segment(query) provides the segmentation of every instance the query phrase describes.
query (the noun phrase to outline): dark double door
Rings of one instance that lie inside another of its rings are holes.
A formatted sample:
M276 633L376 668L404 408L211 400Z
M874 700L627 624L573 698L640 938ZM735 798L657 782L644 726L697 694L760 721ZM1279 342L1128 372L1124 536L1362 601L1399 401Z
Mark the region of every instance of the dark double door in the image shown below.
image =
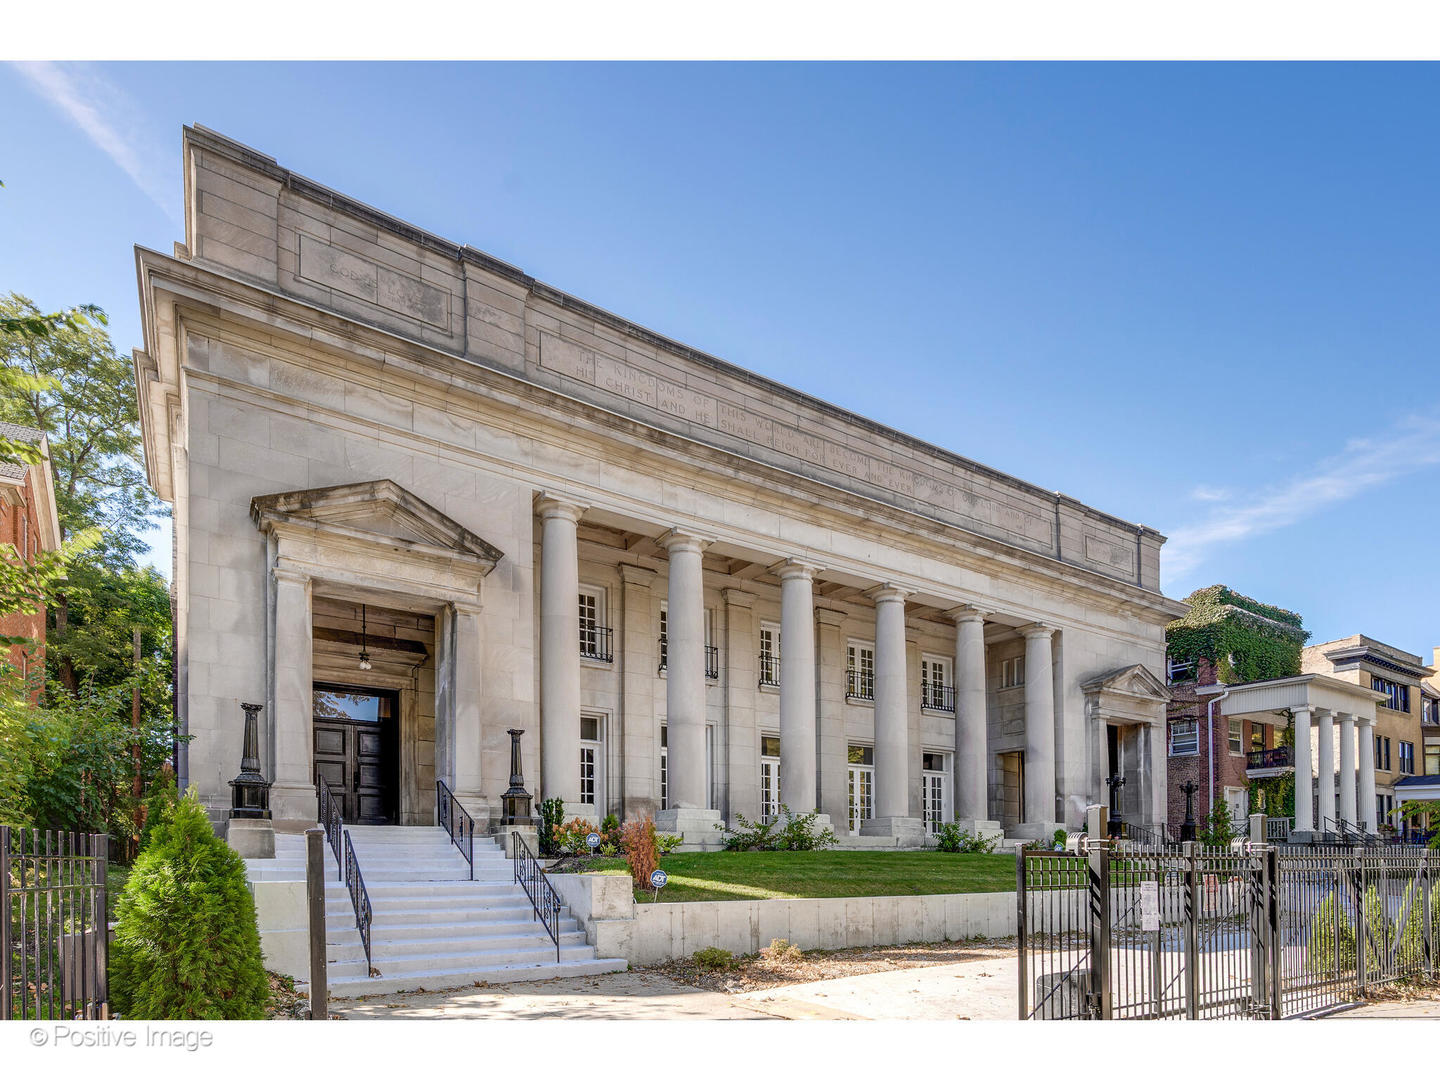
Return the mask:
M350 825L395 824L398 798L398 701L395 692L370 688L317 684L314 689L313 730L315 775L325 780L333 795L340 800L343 820Z

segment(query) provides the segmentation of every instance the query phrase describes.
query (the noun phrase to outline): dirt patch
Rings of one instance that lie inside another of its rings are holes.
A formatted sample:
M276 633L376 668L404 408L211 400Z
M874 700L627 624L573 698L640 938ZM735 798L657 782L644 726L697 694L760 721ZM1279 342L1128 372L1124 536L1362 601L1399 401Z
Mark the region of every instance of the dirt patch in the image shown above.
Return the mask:
M1403 1002L1440 1000L1440 980L1414 979L1369 986L1366 990L1365 998L1366 1002Z
M669 962L650 968L686 985L718 992L738 993L900 969L919 968L976 960L1009 958L1015 956L1015 939L1007 938L871 947L829 951L766 947L758 953L734 957L730 967L719 967L689 958Z
M294 978L268 971L270 998L267 1008L267 1020L309 1020L310 1004L308 995L297 992Z

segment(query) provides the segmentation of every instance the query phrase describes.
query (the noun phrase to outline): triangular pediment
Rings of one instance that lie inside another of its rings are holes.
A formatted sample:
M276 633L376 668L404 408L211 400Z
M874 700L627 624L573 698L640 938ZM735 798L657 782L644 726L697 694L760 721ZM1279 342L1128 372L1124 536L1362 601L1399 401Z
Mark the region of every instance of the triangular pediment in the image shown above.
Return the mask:
M267 522L283 521L292 524L308 524L374 540L448 550L493 566L503 555L500 550L393 481L382 479L322 488L300 490L255 497L251 503L251 514L258 527L265 528Z
M1124 694L1128 696L1169 702L1173 696L1165 683L1154 675L1142 663L1111 670L1082 683L1082 691L1088 695L1108 692Z

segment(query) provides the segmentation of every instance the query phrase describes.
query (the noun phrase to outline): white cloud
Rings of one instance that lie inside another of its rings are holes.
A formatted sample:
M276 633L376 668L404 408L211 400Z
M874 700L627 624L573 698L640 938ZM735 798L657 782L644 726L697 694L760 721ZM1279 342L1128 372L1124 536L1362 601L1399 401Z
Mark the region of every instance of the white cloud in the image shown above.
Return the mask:
M1171 581L1200 567L1218 547L1282 529L1322 510L1414 472L1440 465L1440 420L1411 418L1390 432L1376 437L1351 440L1341 453L1318 462L1312 470L1279 486L1234 498L1221 491L1208 519L1172 531L1161 555L1166 577ZM1204 500L1211 489L1195 489L1193 496Z
M92 65L48 62L23 62L13 65L38 93L58 109L127 175L145 195L170 216L176 218L175 201L178 195L171 178L162 171L163 164L174 164L155 147L156 141L136 103Z
M1215 502L1222 501L1229 497L1230 493L1227 489L1210 487L1202 485L1193 489L1189 496L1194 500L1206 502Z

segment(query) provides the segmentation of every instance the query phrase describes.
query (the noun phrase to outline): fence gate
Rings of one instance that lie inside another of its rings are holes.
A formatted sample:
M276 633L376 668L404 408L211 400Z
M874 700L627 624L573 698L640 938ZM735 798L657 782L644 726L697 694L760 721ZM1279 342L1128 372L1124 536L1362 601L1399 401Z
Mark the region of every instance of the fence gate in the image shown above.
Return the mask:
M108 1018L106 888L108 837L103 834L63 833L0 827L0 1020L19 1019L47 1020Z
M1358 1000L1370 984L1434 973L1436 911L1440 906L1437 853L1416 849L1280 849L1266 845L1242 845L1234 851L1187 844L1152 850L1120 850L1094 843L1083 855L1022 851L1017 859L1019 1010L1021 1019L1272 1019L1309 1014Z

